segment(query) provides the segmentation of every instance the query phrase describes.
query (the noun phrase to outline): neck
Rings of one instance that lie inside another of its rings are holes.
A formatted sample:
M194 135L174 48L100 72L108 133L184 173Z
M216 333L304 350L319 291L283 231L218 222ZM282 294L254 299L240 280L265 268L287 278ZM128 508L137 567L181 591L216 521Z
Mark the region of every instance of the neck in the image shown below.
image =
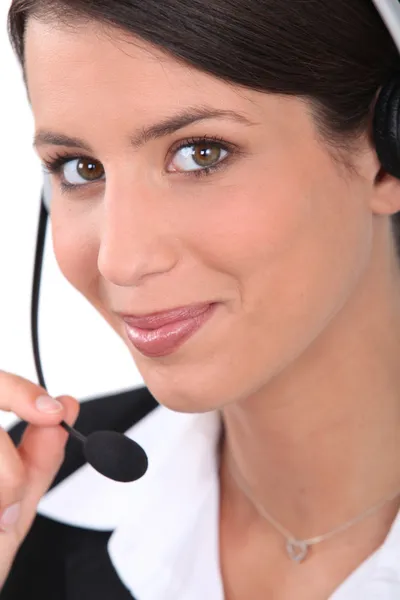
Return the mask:
M257 520L261 526L270 527L259 515L255 507L230 476L226 465L230 464L258 504L298 538L303 539L322 534L353 518L398 490L400 498L400 371L398 364L400 353L400 303L398 266L393 263L384 273L368 274L353 296L320 337L299 359L255 394L222 410L224 429L221 459L221 478L226 484L224 496L234 508L236 517L246 526Z

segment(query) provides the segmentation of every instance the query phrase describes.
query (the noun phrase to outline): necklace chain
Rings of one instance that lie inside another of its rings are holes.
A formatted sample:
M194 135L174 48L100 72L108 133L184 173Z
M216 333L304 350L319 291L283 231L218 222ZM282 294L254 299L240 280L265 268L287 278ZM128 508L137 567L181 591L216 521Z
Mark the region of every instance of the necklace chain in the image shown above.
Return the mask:
M347 521L343 524L324 534L303 540L298 539L289 531L275 519L259 504L251 497L249 490L243 480L239 481L238 476L230 466L228 460L228 470L238 486L247 497L254 505L258 513L279 531L286 539L286 549L289 556L293 561L300 563L305 559L311 546L331 538L335 535L344 531L363 520L365 518L376 512L387 503L393 500L400 495L400 489L393 493L388 497L371 507L356 517Z

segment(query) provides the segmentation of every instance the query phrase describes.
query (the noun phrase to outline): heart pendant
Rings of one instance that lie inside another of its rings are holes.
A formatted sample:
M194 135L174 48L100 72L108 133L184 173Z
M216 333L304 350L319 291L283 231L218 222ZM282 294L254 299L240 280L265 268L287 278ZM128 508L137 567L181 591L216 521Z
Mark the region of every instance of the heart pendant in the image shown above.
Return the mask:
M286 545L287 553L292 560L298 563L302 562L306 557L308 553L308 546L305 542L294 540L287 540Z

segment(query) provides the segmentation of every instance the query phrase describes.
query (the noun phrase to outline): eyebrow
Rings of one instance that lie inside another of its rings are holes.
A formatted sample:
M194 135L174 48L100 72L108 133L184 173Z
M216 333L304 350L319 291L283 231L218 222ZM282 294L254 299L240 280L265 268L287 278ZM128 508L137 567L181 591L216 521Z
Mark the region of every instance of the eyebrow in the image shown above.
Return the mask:
M230 110L224 110L212 109L205 107L193 107L184 110L153 125L139 129L134 135L129 138L130 144L134 149L138 149L148 142L171 134L189 125L206 119L219 118L223 118L230 119L248 126L252 126L258 124L251 121L243 114ZM71 147L84 149L89 152L94 152L89 144L80 138L72 137L46 130L39 130L34 137L33 146L37 148L38 146L46 144Z

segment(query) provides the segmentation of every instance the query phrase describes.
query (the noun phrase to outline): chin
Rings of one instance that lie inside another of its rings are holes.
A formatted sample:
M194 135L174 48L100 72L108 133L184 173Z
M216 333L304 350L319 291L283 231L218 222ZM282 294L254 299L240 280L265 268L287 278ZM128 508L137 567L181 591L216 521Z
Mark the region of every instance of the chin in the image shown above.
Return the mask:
M187 369L183 368L180 372L170 370L167 376L166 371L160 370L156 367L152 368L140 369L140 365L137 365L145 384L153 396L160 404L173 411L184 413L204 413L222 409L226 406L241 402L251 391L248 387L248 380L235 379L226 375L220 375L225 371L219 368L219 374L213 369L202 368L198 365L196 369Z
M131 351L131 355L146 387L159 403L172 411L184 413L204 413L212 411L221 410L230 405L240 404L259 390L266 382L266 370L264 361L254 362L243 361L240 356L240 352L236 352L237 360L232 360L232 354L205 346L200 350L195 347L191 351L181 352L179 356L175 354L160 360L147 359Z
M208 399L203 394L199 394L192 390L182 391L175 387L173 388L169 388L165 385L161 388L150 381L145 380L145 384L155 399L163 406L173 411L181 413L203 413L216 410L220 408L220 403L216 402L214 396L214 401Z
M138 356L130 349L132 357L145 385L153 396L160 404L173 411L183 413L203 413L219 409L224 402L220 400L226 398L226 390L221 377L217 377L214 369L210 369L210 365L197 360L193 361L190 365L184 361L176 361L175 356L168 357L161 363Z

